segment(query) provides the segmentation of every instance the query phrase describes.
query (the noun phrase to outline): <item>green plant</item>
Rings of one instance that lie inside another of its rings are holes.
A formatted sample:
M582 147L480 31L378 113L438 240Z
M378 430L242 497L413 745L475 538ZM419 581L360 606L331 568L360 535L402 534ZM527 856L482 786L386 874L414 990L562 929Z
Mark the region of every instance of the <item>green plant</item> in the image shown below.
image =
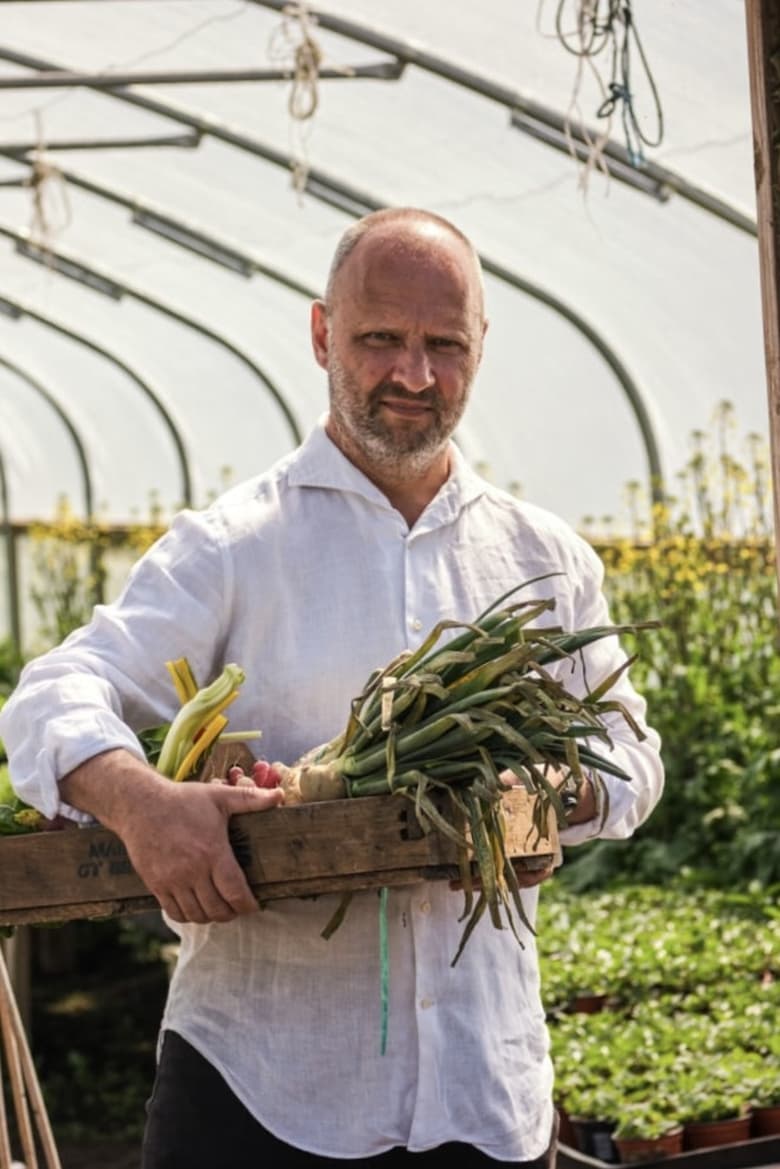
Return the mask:
M16 643L10 638L0 640L0 710L5 698L15 686L22 664L22 656Z
M19 799L12 786L9 769L7 763L0 763L0 835L21 835L35 830L41 818L39 813Z
M698 1123L732 1119L746 1114L750 1108L750 1102L744 1081L735 1076L733 1080L724 1072L722 1063L717 1069L708 1068L707 1076L703 1076L701 1067L681 1075L676 1082L676 1089L680 1093L681 1107L681 1118L684 1123Z
M627 1136L629 1125L650 1111L677 1121L738 1115L755 1102L769 1102L778 1089L777 1070L780 1048L776 1020L780 1006L780 919L775 892L757 886L738 892L692 888L679 882L671 887L627 886L614 891L582 896L559 884L543 887L537 922L543 997L548 1011L557 1098L570 1114L615 1122ZM602 979L610 992L605 1009L596 1014L577 1014L567 1009L576 989Z
M106 572L104 556L108 540L108 533L97 522L78 520L64 495L59 501L54 520L48 523L35 523L29 530L32 546L33 577L28 592L39 619L39 634L47 644L58 644L71 632L89 620L94 605L102 599Z
M764 1065L749 1082L749 1104L755 1108L763 1107L770 1108L780 1108L780 1083L775 1067Z
M609 1125L616 1124L621 1104L620 1094L608 1077L599 1079L587 1080L569 1089L558 1098L563 1103L570 1118L575 1121L595 1121Z
M731 414L723 404L712 451L701 431L692 436L693 454L680 479L680 494L655 505L648 524L638 523L631 539L600 543L613 619L622 624L658 616L662 628L643 637L641 653L631 676L649 703L649 720L660 733L667 780L664 796L650 819L629 842L597 842L570 851L567 877L579 890L605 886L630 870L634 879L656 881L690 870L698 881L728 885L756 880L767 886L780 881L780 641L777 613L777 586L766 460L754 435L747 440L747 455L739 460L730 448Z
M656 1095L651 1099L626 1099L621 1102L617 1115L613 1138L617 1140L638 1139L654 1140L663 1137L679 1128L681 1123L676 1104L669 1099Z

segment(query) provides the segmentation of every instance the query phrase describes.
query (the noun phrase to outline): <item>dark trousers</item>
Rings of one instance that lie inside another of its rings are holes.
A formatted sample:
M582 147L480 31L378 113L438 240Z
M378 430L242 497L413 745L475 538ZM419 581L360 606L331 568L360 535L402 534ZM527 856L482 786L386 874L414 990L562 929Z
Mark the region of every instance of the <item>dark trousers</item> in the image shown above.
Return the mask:
M147 1108L147 1121L143 1149L143 1169L311 1169L342 1165L351 1169L395 1169L402 1166L424 1169L452 1169L453 1165L491 1169L508 1164L518 1169L555 1169L555 1139L545 1156L530 1162L499 1162L467 1145L452 1142L422 1153L411 1153L400 1147L371 1158L341 1160L309 1154L276 1139L253 1118L212 1065L176 1032L166 1031L153 1092Z

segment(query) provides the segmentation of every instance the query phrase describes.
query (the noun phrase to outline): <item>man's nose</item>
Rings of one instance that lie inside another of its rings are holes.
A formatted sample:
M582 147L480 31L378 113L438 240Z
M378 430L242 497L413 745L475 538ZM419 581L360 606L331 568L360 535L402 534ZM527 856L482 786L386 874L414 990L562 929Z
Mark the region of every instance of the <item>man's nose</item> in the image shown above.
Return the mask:
M418 345L406 345L401 348L397 355L393 370L393 380L410 392L417 393L429 388L434 384L435 380L429 354L424 344Z

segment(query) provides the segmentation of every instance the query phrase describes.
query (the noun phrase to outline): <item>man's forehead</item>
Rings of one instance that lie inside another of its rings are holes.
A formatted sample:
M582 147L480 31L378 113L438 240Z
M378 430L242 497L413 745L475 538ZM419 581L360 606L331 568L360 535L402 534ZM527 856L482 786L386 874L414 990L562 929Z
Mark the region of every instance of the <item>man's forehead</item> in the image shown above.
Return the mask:
M381 329L403 332L408 330L430 334L470 334L480 329L481 318L476 305L470 305L461 298L458 303L424 300L400 296L395 298L356 297L342 319L357 333L364 330Z
M405 264L423 267L428 265L444 269L457 268L466 272L475 267L474 260L467 246L451 233L434 224L422 222L418 225L386 225L368 233L361 239L345 262L345 270L352 265L357 269L374 269L378 266Z
M466 245L455 237L433 225L425 224L420 232L407 230L372 232L362 239L345 261L334 291L351 303L385 303L388 307L399 298L407 298L416 294L424 296L434 289L438 303L448 303L452 308L469 311L474 303L480 304L480 279L475 260Z

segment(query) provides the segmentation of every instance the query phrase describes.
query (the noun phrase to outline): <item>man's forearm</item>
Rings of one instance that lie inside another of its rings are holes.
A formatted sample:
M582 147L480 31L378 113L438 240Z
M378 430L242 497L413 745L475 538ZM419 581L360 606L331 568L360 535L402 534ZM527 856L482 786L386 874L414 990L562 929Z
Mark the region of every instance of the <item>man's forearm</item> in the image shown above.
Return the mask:
M104 752L89 759L62 778L59 784L61 798L73 807L94 816L101 824L113 830L118 830L126 817L128 810L153 791L170 782L158 775L153 768L125 749L119 748Z

